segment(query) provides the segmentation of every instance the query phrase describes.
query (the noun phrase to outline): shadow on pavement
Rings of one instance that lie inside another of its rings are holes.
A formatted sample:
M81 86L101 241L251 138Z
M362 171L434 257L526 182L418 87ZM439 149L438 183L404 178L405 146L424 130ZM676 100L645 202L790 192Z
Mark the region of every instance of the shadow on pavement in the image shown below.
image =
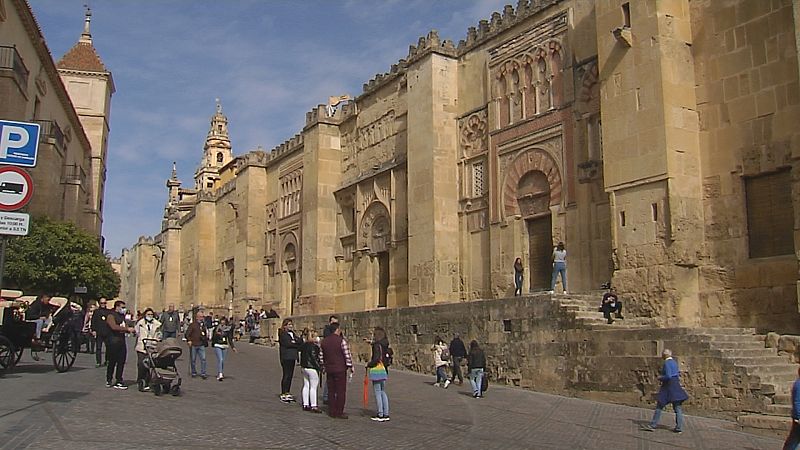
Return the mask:
M53 402L66 403L85 396L88 395L88 392L72 391L55 391L33 398L29 399L29 401L42 403Z
M13 378L13 374L22 374L26 373L31 374L38 374L51 372L56 373L56 371L52 364L37 363L35 364L24 364L16 366L9 371L6 371L6 377ZM68 372L71 372L85 370L85 368L73 366Z

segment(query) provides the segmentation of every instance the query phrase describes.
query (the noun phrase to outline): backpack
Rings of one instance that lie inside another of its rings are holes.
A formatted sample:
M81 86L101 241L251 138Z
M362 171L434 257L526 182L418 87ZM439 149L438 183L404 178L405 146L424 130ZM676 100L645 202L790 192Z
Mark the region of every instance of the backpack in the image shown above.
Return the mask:
M382 359L383 365L387 368L393 364L393 356L394 352L391 348L387 346L383 351Z
M441 353L441 357L440 357L442 361L449 361L450 359L450 352L448 348L444 348Z

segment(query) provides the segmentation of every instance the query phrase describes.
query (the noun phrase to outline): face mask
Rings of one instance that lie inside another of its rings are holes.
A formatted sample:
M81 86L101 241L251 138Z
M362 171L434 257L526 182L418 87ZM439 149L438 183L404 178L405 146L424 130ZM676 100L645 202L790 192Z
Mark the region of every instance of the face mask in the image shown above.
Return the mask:
M149 315L145 317L146 321L151 322L154 320L154 317Z
M126 314L127 310L125 307L120 307L122 308L119 308L118 312L123 315Z

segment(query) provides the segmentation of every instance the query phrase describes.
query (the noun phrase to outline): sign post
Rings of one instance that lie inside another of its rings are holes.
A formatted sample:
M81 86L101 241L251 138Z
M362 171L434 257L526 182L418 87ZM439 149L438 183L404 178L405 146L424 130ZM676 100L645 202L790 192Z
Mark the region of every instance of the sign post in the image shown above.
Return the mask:
M5 258L8 236L27 236L29 226L29 214L10 212L20 210L30 202L33 192L33 180L27 172L15 166L30 167L36 167L40 132L41 128L39 124L33 123L0 120L0 209L0 290L3 284Z

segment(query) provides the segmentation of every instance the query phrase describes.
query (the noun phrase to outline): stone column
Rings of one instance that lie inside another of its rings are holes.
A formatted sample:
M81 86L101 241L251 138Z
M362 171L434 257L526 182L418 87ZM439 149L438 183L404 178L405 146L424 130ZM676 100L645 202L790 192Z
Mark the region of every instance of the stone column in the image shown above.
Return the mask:
M409 107L408 116L408 211L409 245L408 263L409 271L409 305L422 305L443 302L457 301L459 296L458 269L459 259L457 157L457 61L453 58L431 52L412 64L407 71L408 86L407 103Z

